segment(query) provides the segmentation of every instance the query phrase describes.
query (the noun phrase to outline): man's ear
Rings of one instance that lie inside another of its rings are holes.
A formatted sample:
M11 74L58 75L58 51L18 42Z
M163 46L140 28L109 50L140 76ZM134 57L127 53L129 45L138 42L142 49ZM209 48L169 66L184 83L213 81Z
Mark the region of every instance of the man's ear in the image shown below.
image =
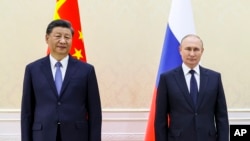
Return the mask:
M202 46L202 54L204 52L204 48Z
M181 52L181 44L178 49L179 49L179 52Z
M49 35L47 34L46 33L45 38L46 43L48 43L48 41Z

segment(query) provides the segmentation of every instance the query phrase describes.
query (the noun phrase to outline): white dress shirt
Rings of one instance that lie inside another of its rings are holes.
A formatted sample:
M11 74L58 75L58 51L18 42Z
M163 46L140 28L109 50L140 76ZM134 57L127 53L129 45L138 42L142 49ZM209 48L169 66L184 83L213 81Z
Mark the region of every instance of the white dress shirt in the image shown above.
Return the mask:
M186 82L186 83L188 87L189 93L190 91L190 84L191 74L189 72L191 69L183 63L182 62L182 67L184 74ZM199 65L198 65L194 68L192 69L195 71L194 75L197 82L198 91L199 91L200 83L200 72Z
M64 80L65 75L68 63L69 58L68 54L67 56L60 61L60 63L63 65L60 67L62 74L62 80ZM55 65L58 61L50 55L49 57L50 57L51 68L54 80L55 80L56 66Z

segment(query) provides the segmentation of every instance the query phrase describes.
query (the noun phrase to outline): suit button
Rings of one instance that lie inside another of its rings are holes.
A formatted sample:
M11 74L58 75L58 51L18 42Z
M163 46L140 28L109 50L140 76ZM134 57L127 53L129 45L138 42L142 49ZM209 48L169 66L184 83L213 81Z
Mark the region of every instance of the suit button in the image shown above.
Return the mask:
M57 102L57 105L61 105L61 102Z
M195 113L195 116L198 116L198 113Z

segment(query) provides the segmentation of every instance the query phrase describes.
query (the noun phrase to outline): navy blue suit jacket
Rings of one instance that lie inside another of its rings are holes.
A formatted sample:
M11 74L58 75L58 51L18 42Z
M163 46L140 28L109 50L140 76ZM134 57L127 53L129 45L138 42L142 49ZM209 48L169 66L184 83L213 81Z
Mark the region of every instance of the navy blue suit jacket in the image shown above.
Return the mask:
M23 86L23 93L21 109L21 135L22 141L56 141L57 124L60 123L62 138L63 141L101 141L101 125L102 119L100 98L97 81L94 68L93 66L75 59L70 56L60 95L58 96L51 69L49 56L45 57L27 65L25 71Z
M189 93L184 74L181 66L177 68L165 73L161 74L159 83L157 91L156 104L155 127L156 141L229 141L229 126L227 108L221 77L220 73L204 68L200 66L200 87L196 106L194 105L191 97ZM169 115L170 119L169 124L167 121L169 120L167 115Z

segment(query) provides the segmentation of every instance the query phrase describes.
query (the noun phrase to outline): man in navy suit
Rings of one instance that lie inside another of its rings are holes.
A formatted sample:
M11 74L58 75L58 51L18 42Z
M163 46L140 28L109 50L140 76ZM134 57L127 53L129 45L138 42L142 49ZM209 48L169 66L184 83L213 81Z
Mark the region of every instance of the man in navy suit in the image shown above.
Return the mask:
M203 67L199 65L200 60L204 49L202 40L196 35L191 34L186 36L182 40L179 50L183 61L182 65L170 71L161 74L159 84L157 91L156 104L155 127L156 141L229 141L229 125L227 107L220 73L214 71ZM197 91L193 93L194 85L190 83L192 75L189 71L193 69L196 87Z
M70 22L63 20L54 20L48 25L45 38L51 53L47 56L31 63L26 66L23 85L23 91L21 109L21 140L24 141L101 141L101 126L102 120L101 105L96 74L93 66L73 58L69 54L70 48L72 44L72 39L74 32ZM58 61L60 65L58 68L62 80L61 84L61 88L57 89L55 82L57 70L55 66Z

